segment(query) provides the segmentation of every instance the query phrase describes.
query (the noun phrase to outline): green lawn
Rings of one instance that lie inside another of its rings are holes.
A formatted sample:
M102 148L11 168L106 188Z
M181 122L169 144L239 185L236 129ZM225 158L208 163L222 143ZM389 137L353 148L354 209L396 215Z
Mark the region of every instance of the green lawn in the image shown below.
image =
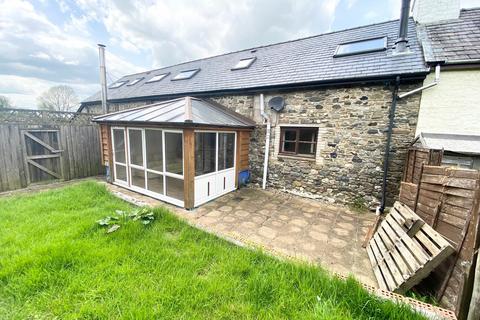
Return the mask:
M93 182L85 182L61 189L35 194L0 199L0 319L119 319L150 319L154 318L179 319L414 319L422 318L405 307L382 301L370 295L353 280L343 281L331 277L324 271L316 267L278 260L260 252L238 247L187 225L161 208L156 210L157 221L146 227L133 222L112 234L105 234L105 230L96 225L96 220L113 213L115 209L130 210L131 206L109 194L104 186Z

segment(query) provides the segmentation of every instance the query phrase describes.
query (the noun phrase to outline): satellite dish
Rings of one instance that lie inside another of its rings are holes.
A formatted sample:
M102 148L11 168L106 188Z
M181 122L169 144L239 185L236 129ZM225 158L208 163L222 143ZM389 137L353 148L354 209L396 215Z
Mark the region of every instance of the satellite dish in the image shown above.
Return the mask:
M283 97L277 96L272 98L271 98L268 103L269 107L274 110L278 112L282 111L284 109L285 105L285 101Z

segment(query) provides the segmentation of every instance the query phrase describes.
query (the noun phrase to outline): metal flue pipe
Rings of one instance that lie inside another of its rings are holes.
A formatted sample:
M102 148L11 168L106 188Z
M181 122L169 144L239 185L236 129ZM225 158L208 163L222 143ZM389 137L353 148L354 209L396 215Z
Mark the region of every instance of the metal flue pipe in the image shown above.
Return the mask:
M102 112L105 114L108 113L107 96L107 86L106 75L105 54L105 45L101 44L98 44L99 56L100 77L101 91Z
M410 0L402 0L401 13L399 23L399 30L398 37L395 43L395 48L394 52L398 54L399 53L403 53L407 51L408 43L408 23L410 7Z

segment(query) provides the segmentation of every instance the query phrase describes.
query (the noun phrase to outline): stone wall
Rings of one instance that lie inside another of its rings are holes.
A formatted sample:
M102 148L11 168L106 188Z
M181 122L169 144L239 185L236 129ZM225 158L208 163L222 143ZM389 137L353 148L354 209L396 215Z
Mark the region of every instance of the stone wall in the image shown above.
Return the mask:
M392 88L388 86L376 85L366 86L347 86L288 92L270 93L264 97L266 106L271 97L280 95L285 98L286 106L282 112L276 113L266 108L272 120L268 179L267 186L288 192L329 202L342 204L360 201L373 208L380 202L385 143L389 109L392 101ZM398 102L392 141L388 186L388 198L390 205L397 196L407 148L414 137L420 103L420 95L413 95ZM261 185L266 127L260 115L259 95L229 95L210 97L215 101L241 114L254 119L257 123L257 127L252 134L250 148L250 164L254 184ZM280 126L289 124L319 127L318 151L315 159L301 159L279 155L278 151ZM421 82L402 86L400 91L404 92L420 86ZM111 107L111 110L119 110L131 107L131 104L119 104Z
M392 87L378 85L376 86L352 86L269 94L265 96L265 105L272 96L280 95L285 98L286 108L278 114L268 110L272 120L269 163L268 186L293 193L334 203L350 203L354 201L360 201L371 207L378 205L381 195L384 153L388 123L388 115L392 99ZM414 137L420 102L420 95L414 95L398 102L392 141L387 195L389 204L397 197L407 149ZM250 155L250 160L254 183L261 184L263 168L265 133L266 127L259 118L259 102L256 96L254 100L244 96L214 97L218 102L256 120L258 125L252 136ZM313 161L278 155L280 125L306 125L319 128L318 149L317 156ZM402 86L400 91L404 92L421 85L421 82ZM244 103L250 100L253 105Z

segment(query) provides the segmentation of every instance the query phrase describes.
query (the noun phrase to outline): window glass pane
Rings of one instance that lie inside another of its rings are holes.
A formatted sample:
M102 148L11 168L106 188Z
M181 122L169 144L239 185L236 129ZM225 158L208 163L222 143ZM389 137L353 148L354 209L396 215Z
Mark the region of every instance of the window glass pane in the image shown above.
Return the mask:
M143 156L142 135L142 131L140 130L134 130L128 129L129 135L129 143L130 159L130 163L135 165L142 166L143 166Z
M184 191L183 193L184 184L182 179L179 179L166 176L166 195L173 198L183 201L184 197Z
M159 81L166 77L168 74L167 73L163 74L157 75L148 80L146 83L150 83Z
M113 132L113 138L115 157L115 162L125 163L125 147L124 134L124 130L118 129L114 129Z
M115 166L116 173L115 180L120 180L125 182L127 181L126 172L126 166L121 165L117 164Z
M287 128L284 132L284 140L296 140L296 131L294 130L289 130Z
M148 190L160 194L164 194L163 185L163 175L155 174L156 173L147 172L147 176L148 182L147 180Z
M194 76L199 70L200 69L192 69L194 70L190 70L182 71L173 78L173 80L181 80L188 79Z
M378 38L376 39L372 39L354 42L348 43L343 44L339 45L336 55L342 55L360 53L366 51L383 50L385 47L385 38Z
M195 133L195 175L197 176L213 172L217 169L215 164L216 158L216 133L211 133L201 132L199 133Z
M219 149L218 158L218 170L223 170L228 168L232 168L234 166L234 162L235 134L233 133L219 133L218 136L219 141L218 142Z
M163 172L163 164L162 141L162 130L145 130L146 148L146 164L147 168L156 171Z
M109 88L112 89L121 87L123 85L129 81L120 81L118 82L117 82L110 86Z
M140 169L130 168L131 170L131 180L132 178L131 184L134 186L142 188L145 188L145 174L143 169Z
M243 59L238 62L233 68L234 70L237 69L242 69L250 67L250 66L254 61L257 58L253 57L251 58Z
M315 153L315 144L311 143L299 143L298 155L299 154L314 155Z
M177 174L183 175L183 151L182 134L178 133L166 132L165 135L165 151L166 171Z
M293 142L284 142L283 149L284 152L295 152L295 143Z
M304 129L300 130L300 135L299 140L302 141L315 141L315 130L309 129Z

